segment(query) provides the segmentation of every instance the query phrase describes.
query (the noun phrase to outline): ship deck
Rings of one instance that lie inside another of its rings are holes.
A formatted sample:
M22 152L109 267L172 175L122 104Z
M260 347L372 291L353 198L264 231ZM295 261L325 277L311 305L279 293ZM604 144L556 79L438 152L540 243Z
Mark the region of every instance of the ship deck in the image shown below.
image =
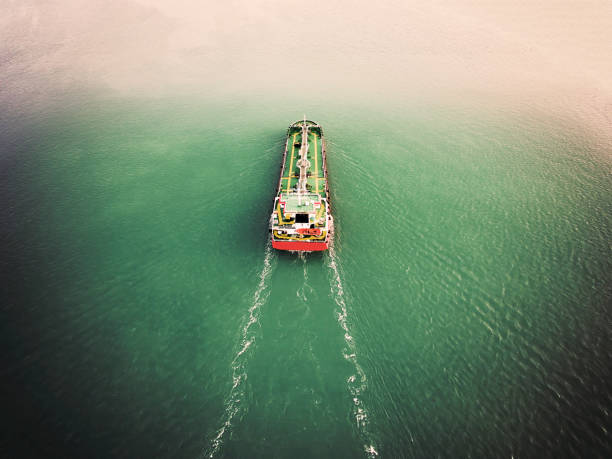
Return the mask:
M319 134L311 131L308 135L308 159L310 162L310 166L308 170L310 174L307 180L307 187L310 192L320 194L322 198L326 198L326 181L324 171L324 163L322 149L322 140ZM296 164L299 158L299 145L302 141L301 127L290 129L287 148L287 153L284 166L280 192L290 192L297 184L299 180L299 168Z

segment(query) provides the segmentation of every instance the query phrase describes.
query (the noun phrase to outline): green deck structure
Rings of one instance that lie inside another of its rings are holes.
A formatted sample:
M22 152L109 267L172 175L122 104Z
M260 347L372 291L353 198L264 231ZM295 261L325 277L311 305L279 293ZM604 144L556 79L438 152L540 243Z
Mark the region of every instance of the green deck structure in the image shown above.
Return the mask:
M308 137L309 150L308 153L308 159L312 165L308 168L309 176L307 182L307 187L309 191L320 194L322 198L326 198L326 180L324 174L324 167L323 146L320 133L310 131ZM302 142L301 127L290 127L288 138L287 153L285 160L284 171L283 177L281 177L281 192L287 192L297 187L299 176L299 168L296 164L299 158L299 149Z
M315 205L314 203L319 201L319 196L316 194L312 194L304 195L300 198L295 194L289 194L281 193L281 201L285 202L285 212L292 213L307 213L315 211Z

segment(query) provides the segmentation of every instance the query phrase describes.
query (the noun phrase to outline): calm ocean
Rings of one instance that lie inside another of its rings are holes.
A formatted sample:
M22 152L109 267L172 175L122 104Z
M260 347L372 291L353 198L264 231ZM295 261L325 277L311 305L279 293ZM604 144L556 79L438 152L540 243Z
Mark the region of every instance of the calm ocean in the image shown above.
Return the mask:
M130 2L85 13L74 0L64 7L74 16L50 15L49 6L8 1L1 69L6 84L0 91L0 246L3 407L2 457L245 458L611 457L612 331L611 321L612 149L608 92L600 86L558 93L545 77L555 73L511 35L494 35L467 12L458 27L453 10L405 8L357 12L333 6L318 22L303 15L304 3L295 3L296 29L279 6L248 7L234 25L221 25L196 47L189 45L201 9L183 1L182 19L163 20L161 2ZM288 125L304 115L322 124L328 144L328 167L337 233L332 251L302 255L275 252L269 247L267 227ZM148 61L129 39L155 36L159 57ZM309 26L322 33L309 48L300 43ZM523 18L525 29L541 47L549 43ZM588 57L594 75L602 65L595 50ZM561 25L574 17L567 11L556 16ZM100 30L126 33L115 39ZM260 43L255 28L266 30ZM96 56L109 65L95 67ZM353 37L353 25L364 33Z

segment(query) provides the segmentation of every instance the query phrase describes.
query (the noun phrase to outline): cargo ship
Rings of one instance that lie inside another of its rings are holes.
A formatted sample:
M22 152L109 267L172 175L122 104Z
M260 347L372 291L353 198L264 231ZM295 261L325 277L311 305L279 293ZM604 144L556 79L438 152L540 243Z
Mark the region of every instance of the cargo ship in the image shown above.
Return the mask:
M333 219L331 212L327 171L325 142L322 128L319 124L305 118L292 124L288 128L278 187L270 220L271 243L274 249L303 252L323 251L329 248L333 234Z

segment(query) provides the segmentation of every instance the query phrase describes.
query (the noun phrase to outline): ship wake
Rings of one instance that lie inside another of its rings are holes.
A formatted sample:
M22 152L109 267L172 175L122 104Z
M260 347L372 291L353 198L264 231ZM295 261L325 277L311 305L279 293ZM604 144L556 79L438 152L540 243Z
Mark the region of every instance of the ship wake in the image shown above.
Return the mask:
M303 285L297 289L296 295L307 307L308 303L308 296L314 292L313 288L308 282L307 257L307 255L303 252L298 252L298 259L302 261L303 267Z
M363 402L362 397L363 393L367 390L367 380L366 375L357 358L357 348L350 331L348 313L342 281L335 251L332 244L328 251L327 264L330 269L331 293L337 307L336 311L338 323L344 334L344 342L345 346L343 352L344 358L353 365L353 373L347 380L347 386L352 398L352 414L354 418L358 432L364 444L364 450L369 458L374 458L378 456L378 453L368 427L368 412Z
M225 435L231 429L234 420L244 409L241 403L245 397L245 383L247 379L247 365L256 337L253 327L259 320L262 307L268 299L270 291L268 280L272 271L273 250L269 242L266 249L262 268L259 275L259 282L252 298L251 304L244 318L240 336L240 341L231 364L232 374L232 386L225 401L225 407L221 425L205 454L205 457L212 458L218 453L222 446Z

